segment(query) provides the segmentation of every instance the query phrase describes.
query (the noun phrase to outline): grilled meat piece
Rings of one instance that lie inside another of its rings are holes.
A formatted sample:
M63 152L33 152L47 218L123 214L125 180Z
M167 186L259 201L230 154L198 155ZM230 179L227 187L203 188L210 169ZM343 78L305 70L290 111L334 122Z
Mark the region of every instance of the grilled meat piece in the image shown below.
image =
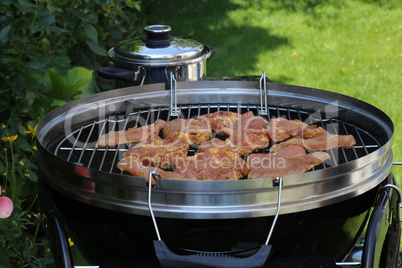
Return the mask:
M209 140L212 136L212 131L208 120L184 119L176 119L166 123L163 128L163 134L165 138L175 138L180 140L189 144L196 144L198 145L205 141Z
M156 135L151 135L146 140L139 143L134 146L124 153L124 157L133 156L137 158L141 161L144 166L153 166L164 169L168 169L172 167L173 163L173 158L176 156L186 156L189 148L188 144L174 138L163 139Z
M244 114L233 123L230 128L230 136L224 141L217 138L207 141L201 144L198 150L201 152L212 148L233 150L233 151L241 156L243 156L256 150L264 148L269 145L269 139L266 134L266 122L263 118L254 116L253 112L249 112Z
M322 152L315 152L310 154L293 155L292 157L285 157L275 154L277 153L261 154L256 154L250 155L247 161L250 169L248 176L248 178L274 178L287 175L303 173L318 165L322 163L330 158L329 154Z
M236 180L240 179L248 174L248 168L246 162L237 154L232 151L225 149L209 149L204 152L198 153L193 156L189 156L175 159L175 166L174 171L187 178L195 178L198 180Z
M269 145L269 140L266 129L266 125L267 121L261 117L254 116L252 112L249 112L244 114L237 120L233 123L232 132L230 136L226 140L229 146L237 153L242 156L257 150L265 148Z
M125 171L136 177L142 177L146 178L146 181L149 182L149 173L150 171L154 171L158 174L159 174L161 178L165 179L182 180L189 180L192 178L187 178L175 172L167 171L165 171L157 167L148 166L144 166L141 161L141 160L137 158L134 156L129 156L122 159L117 163L117 167L122 171ZM153 179L152 184L155 184L155 181Z
M302 146L296 145L290 145L274 153L270 153L272 154L276 157L292 158L293 157L306 155L306 151ZM250 156L252 156L251 154Z
M292 137L311 138L315 136L323 134L326 131L322 128L314 125L309 125L299 120L290 120L283 118L277 117L279 118L274 118L269 120L267 127L268 136L272 140L276 142L280 142L288 139Z
M135 127L120 131L111 131L105 134L101 135L98 141L97 146L101 145L102 146L110 146L128 143L134 143L146 140L149 136L154 134L157 135L166 123L166 121L158 119L154 124L144 126L140 127Z
M275 157L289 158L306 155L306 151L302 146L296 145L290 145L276 152L267 154L263 153L251 154L247 157L247 164L250 170L251 171L255 169L259 169L263 168L264 162L269 160L265 160L263 159Z
M232 131L231 132L231 127L232 123L241 117L241 115L240 114L228 111L218 111L213 113L212 113L199 117L200 120L204 119L208 120L210 124L213 131L217 132L218 135L230 135Z
M218 138L214 138L212 139L202 143L198 148L198 152L202 152L207 150L210 149L224 149L233 150L233 148L229 145L231 144L227 142Z
M324 133L311 138L304 139L299 137L296 137L274 145L271 147L270 152L275 152L280 150L290 145L299 145L303 147L308 150L328 150L333 148L344 147L351 147L356 144L355 138L351 135L340 135L332 134L324 130Z

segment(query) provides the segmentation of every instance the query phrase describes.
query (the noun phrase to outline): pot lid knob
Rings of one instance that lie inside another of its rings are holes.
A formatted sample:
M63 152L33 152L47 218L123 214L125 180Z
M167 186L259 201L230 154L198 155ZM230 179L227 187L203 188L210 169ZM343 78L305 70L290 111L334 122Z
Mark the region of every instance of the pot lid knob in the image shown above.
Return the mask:
M175 38L169 34L171 30L171 27L167 25L151 25L149 26L144 27L144 31L147 35L142 38L142 39L146 44L147 46L158 45L162 45L164 44L169 45L169 41L170 42Z
M145 36L141 36L119 42L116 46L109 50L108 55L110 60L117 63L121 67L137 70L138 66L147 67L159 67L176 66L200 62L209 58L212 53L210 47L204 45L195 39L175 37L170 35L171 27L167 25L152 25L144 27Z

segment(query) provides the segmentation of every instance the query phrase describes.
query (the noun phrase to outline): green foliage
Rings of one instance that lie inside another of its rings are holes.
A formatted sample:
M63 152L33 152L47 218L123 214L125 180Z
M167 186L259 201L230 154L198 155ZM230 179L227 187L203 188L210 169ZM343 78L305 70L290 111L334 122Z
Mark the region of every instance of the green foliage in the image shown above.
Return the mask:
M0 79L4 82L1 86L0 97L0 106L1 122L8 120L6 125L14 130L22 128L14 124L21 118L23 122L37 121L50 110L54 108L53 101L47 98L50 90L50 96L55 99L64 99L68 93L63 91L57 92L57 88L49 88L44 74L57 74L63 75L74 66L82 66L93 69L99 67L99 61L105 60L106 49L111 47L129 30L130 35L139 32L122 26L137 20L139 1L83 1L56 1L38 1L34 2L2 0L0 8L1 17L0 46L1 56L0 63ZM19 111L20 106L35 106L29 116L23 111ZM10 110L10 106L15 108Z
M58 73L56 69L49 69L46 73L44 78L45 86L51 89L47 92L47 96L52 97L56 99L60 97L63 99L74 97L79 97L81 92L88 86L90 81L92 78L92 71L87 69L83 67L75 67L67 71L66 75L62 75Z
M36 185L37 177L35 134L35 127L42 117L56 107L72 99L99 91L93 78L93 70L107 64L106 51L122 39L137 35L142 31L143 24L140 20L140 0L62 0L58 1L38 0L34 1L24 0L0 0L0 139L0 183L4 195L9 196L14 204L14 211L8 219L0 219L0 267L45 267L53 263L44 235L39 227ZM17 135L15 141L7 138Z

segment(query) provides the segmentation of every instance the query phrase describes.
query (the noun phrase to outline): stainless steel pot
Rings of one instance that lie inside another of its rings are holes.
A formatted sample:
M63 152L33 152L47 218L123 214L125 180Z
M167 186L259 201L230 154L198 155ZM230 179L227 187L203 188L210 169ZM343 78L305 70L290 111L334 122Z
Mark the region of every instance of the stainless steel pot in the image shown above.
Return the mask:
M205 80L206 74L206 61L216 53L218 49L204 45L196 40L192 39L174 37L170 35L171 27L166 25L151 25L144 28L146 36L123 41L119 43L108 51L108 58L113 62L114 66L104 67L97 70L98 75L103 78L118 80L117 87L121 87L157 83L167 83L171 72L178 81L194 81Z

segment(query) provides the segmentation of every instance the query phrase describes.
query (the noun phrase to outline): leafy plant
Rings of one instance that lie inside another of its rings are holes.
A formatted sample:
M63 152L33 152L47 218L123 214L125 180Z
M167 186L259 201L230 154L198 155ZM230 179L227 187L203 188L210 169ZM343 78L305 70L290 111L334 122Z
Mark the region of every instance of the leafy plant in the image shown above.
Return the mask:
M2 190L2 196L9 196L14 204L14 210L9 218L0 219L0 267L45 267L53 262L43 233L40 226L36 187L36 182L38 178L36 161L37 155L35 140L36 125L45 114L72 99L99 91L93 78L93 70L107 63L106 50L116 44L119 40L139 34L142 29L139 0L62 0L58 1L38 0L34 1L20 0L0 0L0 139L0 183Z

